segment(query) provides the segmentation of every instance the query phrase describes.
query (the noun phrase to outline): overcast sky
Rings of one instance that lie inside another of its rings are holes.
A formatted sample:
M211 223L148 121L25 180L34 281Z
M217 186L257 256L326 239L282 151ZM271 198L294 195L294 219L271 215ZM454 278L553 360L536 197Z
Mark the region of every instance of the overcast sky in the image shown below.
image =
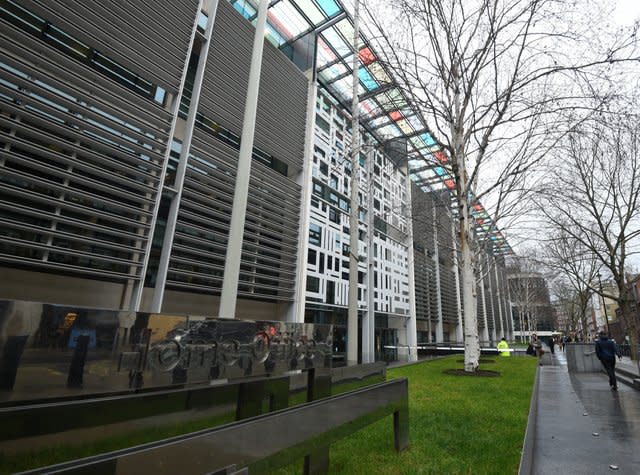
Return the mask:
M640 15L640 0L617 0L616 5L616 9L614 14L614 18L616 22L622 25L631 25L635 19L636 21Z

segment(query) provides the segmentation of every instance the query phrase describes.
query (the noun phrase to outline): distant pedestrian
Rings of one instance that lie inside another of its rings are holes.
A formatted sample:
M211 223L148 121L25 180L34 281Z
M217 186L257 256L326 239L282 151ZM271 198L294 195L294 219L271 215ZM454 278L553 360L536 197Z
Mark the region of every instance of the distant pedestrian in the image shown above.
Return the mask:
M596 355L601 362L609 378L609 383L612 390L617 392L617 381L615 375L615 366L616 362L615 358L617 355L620 360L622 355L614 340L608 338L607 334L603 331L602 331L598 340L595 345Z
M550 337L549 345L552 356L555 352L555 339L552 335L552 337Z
M510 356L509 346L505 338L506 337L502 337L500 342L498 343L497 348L498 351L500 356L505 357L510 357L511 355Z
M531 337L531 343L534 349L539 361L539 365L542 366L542 356L544 353L541 342L537 336L538 335L534 333Z

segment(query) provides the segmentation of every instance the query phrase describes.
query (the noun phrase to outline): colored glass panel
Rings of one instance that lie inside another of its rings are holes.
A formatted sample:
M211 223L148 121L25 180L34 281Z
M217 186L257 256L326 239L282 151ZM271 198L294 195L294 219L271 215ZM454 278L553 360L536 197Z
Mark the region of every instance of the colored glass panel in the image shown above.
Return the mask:
M386 116L380 116L382 117L377 117L377 118L370 121L369 124L372 128L378 128L387 125L389 122L389 118Z
M332 81L338 77L343 75L347 73L347 69L345 65L341 63L339 63L331 66L320 71L320 77L326 80Z
M440 176L444 176L448 174L447 173L446 170L442 167L434 167L434 171Z
M439 162L445 164L449 161L448 160L446 156L442 151L439 151L434 153L434 155Z
M455 183L453 179L452 179L445 180L445 186L451 190L453 190L455 187Z
M390 124L381 128L377 130L383 137L388 138L393 137L397 137L402 135L400 131L395 125L396 124Z
M354 31L353 25L351 23L347 18L338 22L335 26L337 30L348 44L353 45Z
M410 138L410 143L417 149L424 147L424 145L421 140L417 136L416 138L415 136Z
M318 38L318 65L319 67L326 64L333 62L337 58L335 54L327 44L325 40L320 36Z
M436 143L434 139L427 133L425 133L421 135L421 137L425 144L430 147L436 145Z
M367 70L363 68L358 68L358 75L360 80L364 85L365 88L369 91L379 88L377 82L373 79Z
M285 37L290 38L310 29L310 26L307 20L302 17L295 7L292 6L290 0L282 0L270 8L270 13L269 18Z
M287 40L280 34L279 30L275 28L272 24L268 22L266 26L266 35L265 35L269 42L271 42L274 46L278 47L287 42Z
M405 120L404 119L397 121L397 125L404 134L408 135L414 132L413 131L413 130L409 123Z
M376 57L369 47L365 47L367 48L362 48L359 52L359 57L361 61L364 65L368 65L372 63L378 59Z
M389 116L392 120L397 121L401 120L403 117L399 110L398 112L396 109L396 111L392 111L389 115Z
M369 65L369 69L374 78L380 83L383 84L391 83L391 79L379 61Z
M397 109L407 106L407 102L398 88L395 88L389 91L389 97Z
M247 19L250 19L256 16L257 11L256 7L247 1L238 1L233 3L233 7Z
M331 17L339 13L340 9L334 0L316 0L318 5L327 16Z
M420 130L424 128L423 122L422 121L418 115L413 115L404 113L407 119L415 131L416 130Z

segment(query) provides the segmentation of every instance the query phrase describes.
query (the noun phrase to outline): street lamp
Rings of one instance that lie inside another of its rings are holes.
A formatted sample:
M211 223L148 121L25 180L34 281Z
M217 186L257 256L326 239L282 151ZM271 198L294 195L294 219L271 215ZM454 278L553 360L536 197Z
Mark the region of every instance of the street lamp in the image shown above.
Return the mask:
M602 288L601 275L600 273L597 274L599 285L600 295L602 299L603 306L603 310L605 318L607 331L608 336L610 337L611 335L609 327L609 322L607 313L606 308L605 298L604 297Z

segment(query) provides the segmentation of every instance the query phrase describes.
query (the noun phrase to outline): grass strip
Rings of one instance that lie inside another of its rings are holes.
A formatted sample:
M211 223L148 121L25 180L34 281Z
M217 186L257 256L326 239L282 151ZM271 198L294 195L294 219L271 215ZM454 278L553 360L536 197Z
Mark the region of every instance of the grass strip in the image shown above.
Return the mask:
M332 445L330 453L330 473L347 475L396 474L471 474L475 475L488 474L504 475L517 473L524 437L537 362L535 358L496 358L496 362L490 366L491 370L500 372L499 378L446 376L442 371L463 367L456 361L460 356L454 355L446 358L388 370L388 378L405 377L409 378L410 449L399 454L393 449L392 416L388 417ZM302 473L302 459L284 469L277 474Z

